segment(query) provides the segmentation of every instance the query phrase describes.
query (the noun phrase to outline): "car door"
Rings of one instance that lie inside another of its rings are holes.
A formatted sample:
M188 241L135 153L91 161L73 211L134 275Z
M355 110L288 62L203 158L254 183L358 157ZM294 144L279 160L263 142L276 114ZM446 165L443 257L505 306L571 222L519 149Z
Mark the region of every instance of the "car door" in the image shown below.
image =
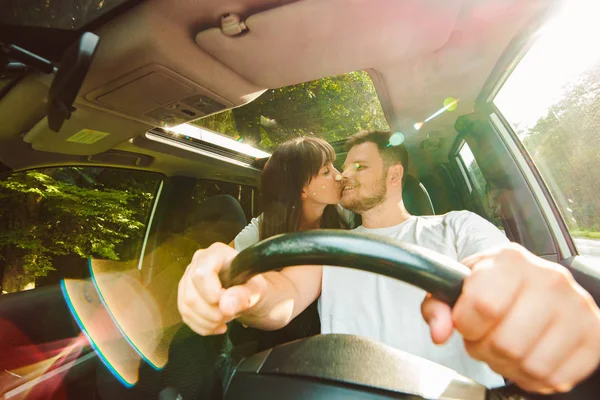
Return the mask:
M95 375L99 366L89 341L77 326L60 285L63 280L85 280L90 278L89 260L94 259L134 263L139 260L145 246L153 208L163 181L163 176L155 173L103 167L66 167L51 167L4 173L0 178L0 283L1 287L0 306L0 368L0 391L6 398L27 396L31 398L95 398L97 393Z
M194 252L217 241L229 243L253 215L255 188L234 183L182 176L167 177L153 172L98 166L60 166L5 173L0 177L0 282L2 293L0 300L0 393L9 398L154 398L168 386L192 398L211 396L220 390L217 363L224 338L201 338L182 325L176 307L177 284ZM135 327L130 324L134 320L144 325L153 322L157 313L162 317L160 336L165 349L162 365L155 365ZM145 308L136 306L140 299L150 296L157 312L147 318L135 319ZM82 293L73 290L78 287L86 287Z
M516 38L506 51L479 97L473 114L460 117L455 127L459 135L449 159L462 178L464 197L479 203L475 210L492 220L498 218L509 238L522 244L537 255L566 266L580 285L592 295L596 303L600 303L600 170L600 52L595 40L600 32L592 8L597 6L591 3L565 2L565 6L544 25L533 25ZM599 371L569 393L555 397L569 399L598 397L600 372Z

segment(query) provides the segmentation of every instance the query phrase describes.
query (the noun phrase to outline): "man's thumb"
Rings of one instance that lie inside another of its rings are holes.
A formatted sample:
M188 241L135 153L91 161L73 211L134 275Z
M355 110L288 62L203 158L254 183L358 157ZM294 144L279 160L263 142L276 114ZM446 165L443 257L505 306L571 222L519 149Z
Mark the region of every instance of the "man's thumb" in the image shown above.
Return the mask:
M449 339L453 332L452 310L448 304L434 298L429 294L428 294L421 306L422 315L429 326L432 340L435 344L443 344Z

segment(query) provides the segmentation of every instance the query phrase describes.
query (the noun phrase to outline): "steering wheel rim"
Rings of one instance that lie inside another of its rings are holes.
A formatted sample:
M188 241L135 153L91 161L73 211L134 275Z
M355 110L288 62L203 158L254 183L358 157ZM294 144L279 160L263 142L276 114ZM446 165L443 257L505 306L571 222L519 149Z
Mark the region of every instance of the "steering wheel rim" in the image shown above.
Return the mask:
M230 267L221 271L220 276L224 288L245 283L252 276L290 266L311 265L327 265L352 268L374 273L403 281L422 289L451 306L455 304L461 292L464 279L470 274L469 269L455 260L419 246L410 244L393 239L370 234L339 230L313 230L309 231L278 235L267 239L245 249L234 258Z
M411 284L424 290L451 306L455 304L461 293L463 282L471 273L467 267L448 257L425 248L381 236L340 230L314 230L310 231L278 235L251 246L239 253L232 262L230 267L220 272L221 282L225 288L244 283L254 275L291 266L308 265L327 265L345 267L376 273ZM503 400L510 399L514 396L525 400L531 398L529 394L512 384L505 386L487 390L486 399ZM542 396L551 400L554 395Z

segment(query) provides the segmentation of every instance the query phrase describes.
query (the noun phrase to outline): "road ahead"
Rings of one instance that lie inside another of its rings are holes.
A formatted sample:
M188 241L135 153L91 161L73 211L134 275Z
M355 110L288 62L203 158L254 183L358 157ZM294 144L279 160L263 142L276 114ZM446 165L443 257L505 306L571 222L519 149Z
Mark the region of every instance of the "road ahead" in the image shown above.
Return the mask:
M600 240L589 239L579 238L575 238L574 241L579 253L579 254L595 258L600 260Z

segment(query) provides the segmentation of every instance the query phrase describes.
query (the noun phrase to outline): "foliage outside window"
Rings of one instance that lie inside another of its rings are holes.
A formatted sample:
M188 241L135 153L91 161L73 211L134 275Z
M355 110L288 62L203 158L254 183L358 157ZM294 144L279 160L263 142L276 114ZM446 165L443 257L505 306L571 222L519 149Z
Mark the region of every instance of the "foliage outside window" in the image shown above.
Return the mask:
M139 257L148 220L156 191L161 179L159 174L119 169L66 167L62 168L48 168L8 174L0 179L0 280L3 294L36 287L45 282L54 283L65 277L78 277L87 275L87 258L97 258L115 260L131 260Z
M314 135L330 142L342 140L361 130L389 130L373 84L368 74L362 70L351 73L317 80L267 91L254 101L241 107L194 121L196 125L221 133L267 151L272 151L281 143L291 138L306 135Z

